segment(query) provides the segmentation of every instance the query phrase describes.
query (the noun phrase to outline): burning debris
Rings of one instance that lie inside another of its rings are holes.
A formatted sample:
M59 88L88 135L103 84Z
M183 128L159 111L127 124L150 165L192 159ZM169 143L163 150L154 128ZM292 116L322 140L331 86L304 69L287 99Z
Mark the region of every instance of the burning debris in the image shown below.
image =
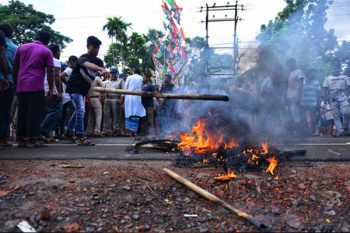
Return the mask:
M305 155L306 151L302 150L298 151L287 152L281 151L275 148L270 149L268 143L261 143L261 145L257 146L249 144L240 144L235 137L229 137L222 131L219 128L211 129L205 119L200 119L193 125L191 133L183 133L179 134L180 142L178 145L179 151L180 151L176 159L175 164L179 166L184 165L190 165L196 163L201 163L210 166L224 167L225 174L216 176L214 179L218 181L228 181L237 177L234 171L241 168L258 169L266 168L265 172L269 174L274 175L279 161L283 160L287 160L294 155Z

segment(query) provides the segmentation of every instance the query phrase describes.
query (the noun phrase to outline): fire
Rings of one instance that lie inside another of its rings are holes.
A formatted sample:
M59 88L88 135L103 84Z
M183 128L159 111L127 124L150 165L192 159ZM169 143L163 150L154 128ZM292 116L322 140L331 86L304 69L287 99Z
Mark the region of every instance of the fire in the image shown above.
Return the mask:
M275 156L272 157L267 159L267 160L269 163L269 165L266 171L266 173L271 173L269 174L274 175L274 172L277 166L278 162L275 157Z
M217 181L229 181L237 177L233 171L229 170L228 171L227 173L223 175L219 175L214 178Z
M268 143L262 143L261 147L262 145L262 152L261 150L262 154L264 154L264 155L269 153L269 150Z
M225 149L230 149L238 146L237 140L233 139L228 142L225 142L225 135L220 132L214 134L209 132L207 128L207 122L201 118L192 128L192 133L183 133L179 135L180 138L179 149L183 151L185 155L189 156L191 153L200 154L204 154L213 153L217 151L221 146Z
M216 161L220 163L225 163L234 157L227 157L230 156L237 156L238 159L245 161L249 168L257 168L263 165L267 161L269 165L265 171L273 176L278 164L278 162L275 155L270 151L268 143L264 142L260 146L252 146L242 147L241 151L231 155L231 150L226 155L225 152L230 149L235 148L240 146L235 138L228 140L224 133L216 129L218 131L209 130L206 120L201 119L194 124L190 133L183 133L179 134L180 142L178 145L179 150L181 150L185 156L190 156L194 155L203 156L202 163L209 164ZM221 181L228 181L236 178L234 171L228 169L227 174L219 175L214 180ZM208 159L208 155L212 157Z

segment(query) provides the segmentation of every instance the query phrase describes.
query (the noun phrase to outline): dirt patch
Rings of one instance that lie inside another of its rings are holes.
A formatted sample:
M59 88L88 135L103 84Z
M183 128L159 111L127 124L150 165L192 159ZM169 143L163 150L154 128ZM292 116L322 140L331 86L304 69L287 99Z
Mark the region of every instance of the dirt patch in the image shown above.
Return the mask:
M25 219L38 231L52 231L121 232L141 232L145 231L158 232L213 232L256 231L254 226L197 195L164 174L161 169L167 167L231 204L272 225L274 231L350 231L350 163L318 163L302 164L290 163L279 166L274 177L261 171L236 171L237 178L227 183L215 182L214 177L223 171L213 168L174 168L170 162L126 162L116 161L76 160L69 163L82 166L75 168L63 168L64 161L0 161L0 175L5 178L0 187L0 216L0 230L5 231L14 231L16 223Z

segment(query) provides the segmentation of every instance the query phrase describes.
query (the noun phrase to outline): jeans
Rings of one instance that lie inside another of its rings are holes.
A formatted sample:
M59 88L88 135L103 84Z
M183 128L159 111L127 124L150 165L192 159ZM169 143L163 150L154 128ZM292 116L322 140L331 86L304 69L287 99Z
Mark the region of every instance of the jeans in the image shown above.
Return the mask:
M62 101L57 99L57 95L55 95L50 98L52 99L47 100L46 107L46 113L44 118L41 124L41 132L46 136L52 132L54 130L60 119L61 109Z
M14 96L14 87L10 86L7 90L0 92L0 139L4 139L8 137L9 135L10 126L11 120L11 107Z
M348 129L348 125L349 121L348 120L350 116L350 103L346 100L342 101L335 101L330 103L332 113L335 125L336 125L337 134L341 134L344 133L344 128L347 129ZM343 122L342 120L343 118Z
M72 133L74 130L75 129L76 130L76 134L81 136L84 135L84 120L85 108L85 104L83 95L79 94L70 94L71 99L73 103L75 110L68 123L67 127L67 131L68 133Z
M62 105L61 116L61 118L59 126L60 130L60 134L63 135L65 133L67 124L72 115L74 111L74 107L72 102L71 100Z

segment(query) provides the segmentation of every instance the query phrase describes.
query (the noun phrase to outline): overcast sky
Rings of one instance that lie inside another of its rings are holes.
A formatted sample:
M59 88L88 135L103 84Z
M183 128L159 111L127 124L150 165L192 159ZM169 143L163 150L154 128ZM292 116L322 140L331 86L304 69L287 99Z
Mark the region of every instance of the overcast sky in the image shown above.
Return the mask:
M73 40L63 52L61 60L66 60L68 56L73 54L78 56L86 52L86 38L91 35L95 35L101 39L103 43L100 52L100 57L103 57L111 41L102 29L107 17L114 16L120 16L127 22L132 23L132 30L141 33L146 33L150 27L163 30L162 22L164 17L161 7L161 0L100 0L96 1L78 0L21 0L27 4L33 4L35 9L54 15L56 21L53 25L54 29L59 31L63 34L72 38ZM256 44L254 41L262 23L266 23L275 17L276 15L285 5L284 0L242 0L239 2L246 5L246 11L240 13L242 20L238 26L239 40L247 43L241 46L248 49ZM205 26L201 22L205 17L204 13L199 12L200 6L204 6L206 2L211 6L215 1L217 5L227 4L227 2L234 3L233 1L225 0L177 0L177 4L184 8L181 23L186 36L190 37L199 36L205 36ZM350 40L350 31L347 24L350 16L350 0L335 0L334 7L330 10L329 21L329 27L335 28L340 39ZM210 45L222 45L230 46L233 41L233 22L226 22L224 23L211 23L209 27ZM7 4L8 0L0 0L0 4ZM217 13L214 14L216 18L224 16ZM226 16L230 17L232 13L230 13Z

